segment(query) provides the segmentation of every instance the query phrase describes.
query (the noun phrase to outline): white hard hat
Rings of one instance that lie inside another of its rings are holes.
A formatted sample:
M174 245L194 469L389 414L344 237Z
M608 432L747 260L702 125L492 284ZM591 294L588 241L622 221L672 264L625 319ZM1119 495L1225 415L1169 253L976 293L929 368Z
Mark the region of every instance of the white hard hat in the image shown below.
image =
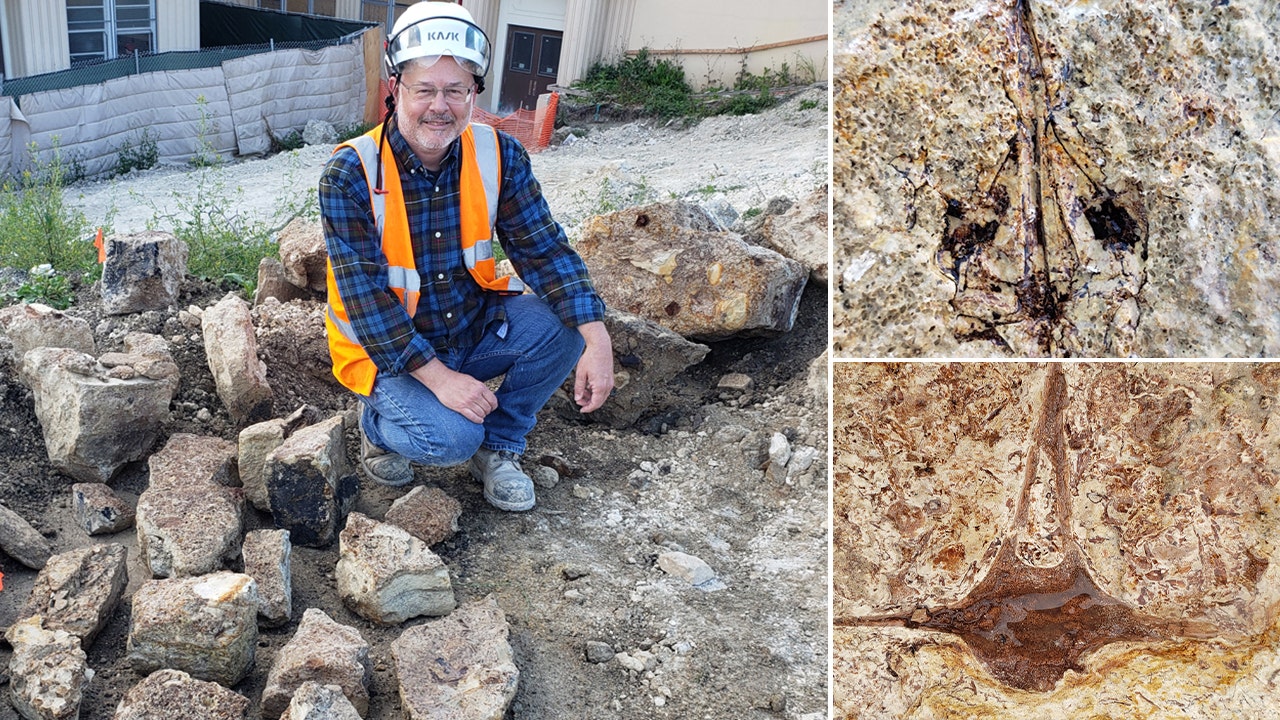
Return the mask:
M489 41L484 32L476 25L469 12L460 5L450 2L423 1L409 6L395 22L387 44L384 58L389 76L398 75L404 64L411 60L422 58L430 65L444 55L449 55L465 70L482 79L487 74L491 57Z

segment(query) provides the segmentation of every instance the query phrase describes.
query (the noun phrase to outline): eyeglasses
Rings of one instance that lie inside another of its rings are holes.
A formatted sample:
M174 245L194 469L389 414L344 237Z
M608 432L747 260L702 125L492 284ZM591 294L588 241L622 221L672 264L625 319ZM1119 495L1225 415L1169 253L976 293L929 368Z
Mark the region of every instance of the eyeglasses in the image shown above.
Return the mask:
M441 89L430 86L407 86L403 86L411 101L416 103L427 104L433 103L438 95L443 94L446 103L452 105L461 105L470 101L474 94L475 86L463 87L452 86Z

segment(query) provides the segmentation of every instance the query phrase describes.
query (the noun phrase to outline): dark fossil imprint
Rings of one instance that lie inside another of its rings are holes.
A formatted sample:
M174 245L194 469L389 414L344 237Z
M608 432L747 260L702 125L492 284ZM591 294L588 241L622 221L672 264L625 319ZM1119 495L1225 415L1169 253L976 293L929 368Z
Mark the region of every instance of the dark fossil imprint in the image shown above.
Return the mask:
M988 339L1016 356L1129 356L1140 317L1147 251L1147 225L1140 187L1112 187L1098 164L1091 160L1066 111L1062 83L1070 74L1057 78L1046 75L1041 46L1034 32L1028 0L1020 0L1006 29L1010 58L1001 69L1006 94L1017 111L1016 131L989 187L969 198L946 198L945 230L935 257L939 267L957 286L951 305L956 312L953 330L961 340Z

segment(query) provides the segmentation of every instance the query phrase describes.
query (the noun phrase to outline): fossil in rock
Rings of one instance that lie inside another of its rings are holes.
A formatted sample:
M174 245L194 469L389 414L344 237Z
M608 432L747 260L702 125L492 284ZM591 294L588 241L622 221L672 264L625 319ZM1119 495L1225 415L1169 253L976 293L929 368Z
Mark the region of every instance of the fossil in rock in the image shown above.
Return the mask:
M1280 366L1205 366L1098 363L1087 365L876 365L841 367L835 378L835 440L836 512L850 522L879 522L901 534L898 541L867 548L892 594L834 618L837 626L892 625L940 630L958 634L994 677L1013 688L1050 691L1069 669L1082 672L1085 655L1111 642L1175 639L1240 640L1268 628L1280 606L1274 592L1275 510L1280 507L1280 431L1273 426L1271 406L1280 390ZM841 546L846 528L836 525L836 594L847 598L879 583L846 572L859 548ZM959 549L947 533L960 526L993 525L998 529ZM937 522L903 522L918 502L945 508L964 508L959 514L937 513ZM960 579L962 593L947 595L938 577ZM922 466L943 483L904 479ZM990 515L983 504L1010 508L1006 515ZM994 473L1004 494L981 481ZM866 499L866 487L876 488L881 498ZM947 564L968 568L960 573L946 570Z
M953 331L960 340L988 339L1015 355L1027 357L1126 356L1134 352L1134 338L1141 316L1147 245L1146 216L1140 187L1112 187L1076 132L1063 97L1064 77L1047 75L1041 45L1036 36L1028 0L1017 0L1007 22L1009 54L1001 70L1005 92L1017 111L1016 133L1009 140L1009 150L988 187L967 198L946 198L946 226L935 258L940 269L955 283Z

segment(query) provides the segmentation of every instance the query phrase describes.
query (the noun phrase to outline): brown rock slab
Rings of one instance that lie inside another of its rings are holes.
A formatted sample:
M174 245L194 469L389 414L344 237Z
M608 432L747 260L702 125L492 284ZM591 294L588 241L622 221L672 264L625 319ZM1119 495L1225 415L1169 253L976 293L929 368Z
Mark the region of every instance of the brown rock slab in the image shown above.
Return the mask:
M213 682L199 680L180 670L162 669L153 673L132 687L125 695L113 716L113 720L249 720L250 700Z
M67 632L79 638L83 647L88 649L110 618L128 583L126 548L120 544L113 543L71 550L52 556L37 576L30 595L18 616L25 618L39 615L46 630Z
M41 304L20 303L0 309L0 333L12 343L15 361L19 361L26 352L36 347L61 347L96 356L96 346L89 322Z
M181 670L198 679L209 680L230 688L243 679L253 664L258 636L257 616L259 608L256 584L249 575L227 572L220 572L199 577L148 581L133 595L131 624L128 639L128 657L134 670L142 675L164 668Z
M502 720L517 690L519 670L514 663L508 639L509 627L493 596L460 607L449 617L408 628L392 644L402 703L411 720Z
M462 507L460 503L439 488L418 485L406 494L395 500L385 516L385 521L402 528L428 545L434 545L450 538L458 529L458 520L462 513Z
M371 681L370 647L357 629L337 623L319 609L307 608L295 634L278 653L268 675L262 699L263 717L278 717L301 687L309 682L327 686L336 686L361 715L367 714L369 706L369 685Z

